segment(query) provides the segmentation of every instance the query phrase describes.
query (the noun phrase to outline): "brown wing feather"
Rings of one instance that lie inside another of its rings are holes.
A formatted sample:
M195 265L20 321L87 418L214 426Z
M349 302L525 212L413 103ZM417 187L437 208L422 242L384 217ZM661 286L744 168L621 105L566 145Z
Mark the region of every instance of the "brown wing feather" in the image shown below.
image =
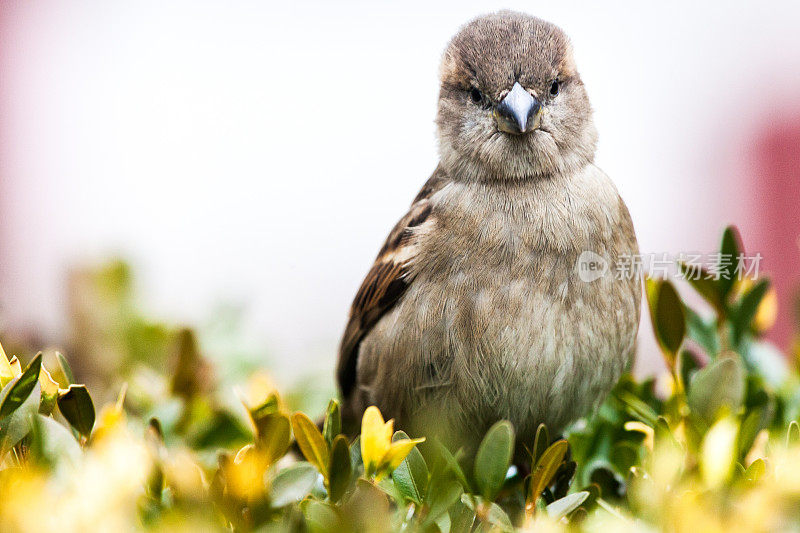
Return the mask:
M412 280L410 275L409 266L415 257L416 247L414 228L421 226L429 218L432 208L430 197L447 183L443 174L437 170L424 186L415 199L409 211L396 225L390 233L356 295L351 308L349 320L341 344L337 369L337 379L343 397L348 398L356 384L356 369L360 343L378 321L401 297Z

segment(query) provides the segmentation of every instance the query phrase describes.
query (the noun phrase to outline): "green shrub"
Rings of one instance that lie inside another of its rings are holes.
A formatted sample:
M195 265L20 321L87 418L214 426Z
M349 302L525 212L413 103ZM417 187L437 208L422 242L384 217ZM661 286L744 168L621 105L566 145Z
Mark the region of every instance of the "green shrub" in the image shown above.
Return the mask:
M234 401L215 381L193 333L147 322L130 307L127 270L115 262L110 274L96 279L117 282L122 268L126 295L102 310L118 318L97 345L118 349L118 360L130 370L118 395L96 414L93 398L60 354L38 354L24 367L0 349L0 526L3 531L165 530L432 531L502 531L524 528L588 530L748 531L800 529L800 375L794 363L778 358L759 337L774 319L775 301L767 280L733 281L705 274L690 283L713 312L705 317L687 305L668 280L645 280L652 325L668 371L662 376L640 380L626 375L595 415L576 424L562 440L541 426L527 448L528 461L513 465L515 434L511 423L501 420L487 432L474 458L430 440L396 431L374 406L365 412L359 437L343 436L338 402L331 399L320 428L303 412L292 412L274 386L260 373L255 373L241 402ZM725 230L721 252L736 255L743 249L734 228ZM164 361L167 353L173 353L168 376L152 370Z

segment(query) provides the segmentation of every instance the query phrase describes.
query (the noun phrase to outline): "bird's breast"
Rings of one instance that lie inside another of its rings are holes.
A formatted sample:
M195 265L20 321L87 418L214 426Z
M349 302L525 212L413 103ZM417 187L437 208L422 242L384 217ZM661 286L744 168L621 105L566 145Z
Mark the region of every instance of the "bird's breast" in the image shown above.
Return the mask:
M364 372L377 377L371 389L376 396L404 411L442 412L430 406L445 405L455 426L467 420L490 423L500 418L510 419L521 433L532 432L541 421L558 430L602 399L630 361L638 324L639 289L637 280L619 280L610 275L588 282L581 280L576 264L583 250L592 250L613 264L613 257L622 251L637 253L632 228L616 228L625 222L615 190L596 186L591 182L576 190L545 183L544 189L495 190L474 184L450 184L437 194L429 228L419 241L420 250L411 269L412 281L397 307L378 323L362 347Z

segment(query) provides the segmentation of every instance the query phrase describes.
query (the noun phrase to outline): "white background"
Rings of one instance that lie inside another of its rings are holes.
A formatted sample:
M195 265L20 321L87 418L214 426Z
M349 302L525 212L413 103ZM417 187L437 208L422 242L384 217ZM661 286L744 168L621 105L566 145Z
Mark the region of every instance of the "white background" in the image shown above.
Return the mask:
M643 252L712 249L725 223L746 220L752 209L744 169L750 132L794 97L800 62L800 3L782 2L504 2L306 3L158 1L94 1L2 3L2 94L0 289L3 318L7 326L36 326L57 339L65 323L63 284L67 267L119 254L132 260L138 274L145 308L159 317L193 323L206 319L215 303L230 301L246 305L248 335L278 362L283 372L299 372L312 360L332 366L349 303L386 234L437 164L434 118L438 88L437 73L441 51L459 26L476 15L507 6L559 23L573 38L578 64L595 108L600 140L597 162L616 182L633 215ZM640 365L649 369L655 359L646 342Z

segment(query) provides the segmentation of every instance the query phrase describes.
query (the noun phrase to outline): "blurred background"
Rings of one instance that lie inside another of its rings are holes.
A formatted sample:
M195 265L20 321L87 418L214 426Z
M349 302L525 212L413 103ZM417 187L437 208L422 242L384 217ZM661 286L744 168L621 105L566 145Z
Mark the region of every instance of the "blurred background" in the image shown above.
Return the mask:
M435 116L438 66L443 48L460 25L480 14L507 6L556 22L573 38L578 64L596 111L600 140L596 162L613 178L631 211L643 253L712 252L726 223L738 224L749 254L762 253L761 272L771 275L778 293L779 318L769 338L783 348L790 342L794 291L800 273L800 5L796 2L610 2L368 2L128 2L104 0L50 2L1 0L0 5L0 330L38 345L81 345L85 310L96 303L85 289L86 273L110 258L123 259L102 271L129 305L157 320L225 334L207 335L209 349L223 360L268 367L283 380L316 374L331 389L336 350L352 297L387 233L436 166ZM662 363L644 323L636 372L651 373ZM121 320L114 312L103 320Z

